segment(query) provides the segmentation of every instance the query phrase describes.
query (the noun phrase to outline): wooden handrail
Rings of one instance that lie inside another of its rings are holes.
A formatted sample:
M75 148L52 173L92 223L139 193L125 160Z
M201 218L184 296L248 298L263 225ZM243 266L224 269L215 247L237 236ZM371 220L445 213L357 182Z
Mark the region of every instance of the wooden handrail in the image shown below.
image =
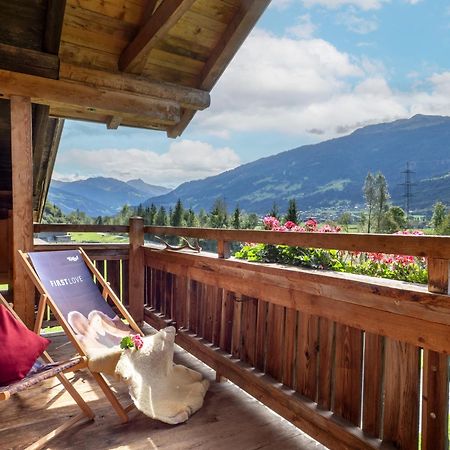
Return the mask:
M64 233L69 232L86 232L109 233L129 233L129 225L106 225L84 224L44 224L34 223L34 233L47 232L60 232Z
M450 237L440 236L426 236L404 235L333 233L291 232L285 232L258 230L237 230L223 229L146 226L143 231L148 234L165 235L172 235L222 241L230 241L273 244L319 248L354 251L374 252L439 258L450 259Z
M143 231L147 234L171 236L180 236L228 242L232 241L309 247L353 251L375 252L393 254L401 254L446 259L450 259L450 236L427 236L372 234L338 233L283 232L259 230L240 230L201 228L171 227L159 226L146 226ZM129 233L129 225L83 225L61 224L34 224L34 232L92 232L115 233Z

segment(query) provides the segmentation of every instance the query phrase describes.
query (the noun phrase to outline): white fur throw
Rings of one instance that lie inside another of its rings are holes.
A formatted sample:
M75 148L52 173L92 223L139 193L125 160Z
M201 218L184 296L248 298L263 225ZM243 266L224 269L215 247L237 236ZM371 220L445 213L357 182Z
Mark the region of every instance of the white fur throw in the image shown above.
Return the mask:
M173 360L175 332L175 327L168 327L153 335L144 337L144 343L142 349L128 349L123 352L116 367L116 372L129 386L129 392L137 408L148 416L170 424L185 422L188 418L202 406L205 395L210 383L202 378L202 374L181 365L174 365Z

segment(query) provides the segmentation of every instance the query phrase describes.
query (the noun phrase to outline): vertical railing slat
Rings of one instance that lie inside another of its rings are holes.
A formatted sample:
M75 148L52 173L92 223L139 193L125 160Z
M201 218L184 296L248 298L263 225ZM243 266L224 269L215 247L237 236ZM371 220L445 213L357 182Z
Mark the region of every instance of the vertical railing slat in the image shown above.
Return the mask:
M231 353L232 334L233 324L234 302L234 293L224 290L222 302L221 321L220 348L228 353Z
M122 301L124 305L128 307L129 305L129 262L127 259L123 259L122 261L121 259L121 274L122 296Z
M363 420L362 427L363 431L376 438L381 438L382 400L383 373L384 363L384 337L370 333L365 333L364 361L363 402Z
M213 337L213 319L215 307L215 296L214 287L209 285L205 285L205 299L204 297L205 305L205 328L203 337L212 343Z
M221 322L222 305L223 295L223 290L216 287L214 287L214 301L213 322L212 343L217 346L221 345L220 344Z
M343 418L358 426L360 425L361 417L361 399L362 377L362 332L357 329L339 324L336 324L336 354L335 371L334 412Z
M298 315L296 310L290 308L286 308L284 335L284 354L283 365L284 365L283 372L283 382L287 387L294 388L296 358L297 315Z
M267 341L267 330L268 308L268 303L260 299L258 303L257 314L257 321L256 344L256 368L263 372L265 371L266 363Z
M232 335L231 344L231 355L235 358L240 358L241 353L242 321L242 296L234 296L233 315Z
M116 294L122 300L120 296L120 260L107 260L106 263L107 268L106 270L107 276L107 280L110 285L112 289Z
M318 406L325 409L331 409L332 391L332 382L335 357L335 323L325 318L321 317L319 320L319 359L318 382Z
M194 280L190 280L190 287L189 294L190 292L189 301L190 305L189 306L190 313L189 322L189 329L194 333L198 334L198 307L199 309L198 300L198 282Z
M383 440L394 444L397 448L407 450L417 449L419 432L418 430L419 422L419 348L409 344L386 338L385 343L385 365L384 388L384 401Z
M271 303L268 308L267 337L268 340L267 345L266 372L277 380L282 380L283 366L283 361L282 359L284 343L283 341L285 308Z
M299 313L298 328L297 355L296 362L297 360L296 391L316 402L317 388L317 371L319 336L318 317L303 313Z
M255 367L256 359L256 337L257 315L257 307L258 303L257 299L243 296L242 313L242 343L241 360Z

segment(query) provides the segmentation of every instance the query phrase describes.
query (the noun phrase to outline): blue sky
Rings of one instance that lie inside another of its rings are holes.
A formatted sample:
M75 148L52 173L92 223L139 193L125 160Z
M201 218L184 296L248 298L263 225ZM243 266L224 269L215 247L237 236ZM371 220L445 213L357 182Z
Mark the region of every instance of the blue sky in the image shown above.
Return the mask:
M253 160L306 144L344 135L364 125L408 117L418 113L450 115L450 3L446 0L272 0L271 4L212 92L210 109L197 114L184 134L176 140L169 139L161 132L120 127L116 130L109 130L103 125L66 121L65 127L55 167L54 178L68 180L97 176L110 176L121 179L141 178L150 183L174 187L183 182L216 174Z

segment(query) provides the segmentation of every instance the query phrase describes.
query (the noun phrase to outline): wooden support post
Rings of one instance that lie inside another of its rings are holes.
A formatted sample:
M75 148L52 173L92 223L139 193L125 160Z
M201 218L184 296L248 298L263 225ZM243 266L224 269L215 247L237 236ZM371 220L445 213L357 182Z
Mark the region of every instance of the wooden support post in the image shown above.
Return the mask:
M448 424L448 355L424 349L423 362L423 391L422 395L423 399L422 410L422 449L427 450L448 450L448 444L447 430ZM428 258L428 287L429 291L437 293L449 293L449 260Z
M430 292L448 294L449 292L449 283L450 261L445 259L433 258L428 258L428 272L429 278L428 285L428 289Z
M219 258L223 258L226 259L230 258L231 254L230 242L222 240L218 240L217 243L217 249Z
M31 251L33 246L33 210L32 206L33 180L32 145L32 118L31 99L26 97L11 96L10 100L11 114L11 145L13 205L12 212L12 227L13 231L12 246L13 297L15 310L28 327L32 328L34 323L35 290L33 283L22 264L18 250Z
M144 245L144 220L140 217L131 217L129 223L129 239L130 243L129 256L129 305L130 313L137 322L140 322L144 320L144 300L145 296L144 291L145 284L144 273L144 255L142 246Z

